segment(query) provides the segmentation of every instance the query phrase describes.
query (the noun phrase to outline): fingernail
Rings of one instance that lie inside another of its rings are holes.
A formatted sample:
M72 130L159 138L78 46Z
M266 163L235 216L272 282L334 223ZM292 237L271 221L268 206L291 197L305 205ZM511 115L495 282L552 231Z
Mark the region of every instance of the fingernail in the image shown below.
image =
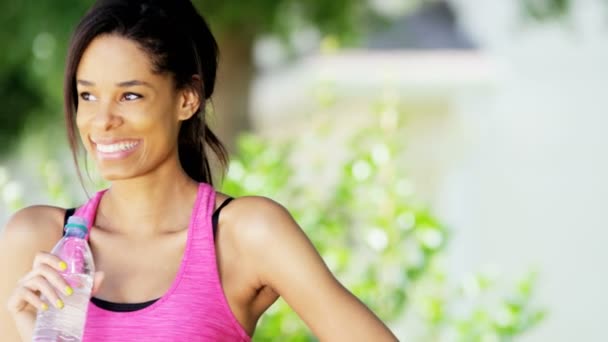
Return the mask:
M69 296L73 294L73 290L70 286L66 286L65 290L65 294Z
M48 305L45 303L44 302L41 306L41 310L44 311L48 310Z
M59 298L56 302L56 307L60 309L62 309L64 306L63 300L62 302Z
M59 268L63 271L65 271L67 268L67 264L65 262L61 261L59 264Z

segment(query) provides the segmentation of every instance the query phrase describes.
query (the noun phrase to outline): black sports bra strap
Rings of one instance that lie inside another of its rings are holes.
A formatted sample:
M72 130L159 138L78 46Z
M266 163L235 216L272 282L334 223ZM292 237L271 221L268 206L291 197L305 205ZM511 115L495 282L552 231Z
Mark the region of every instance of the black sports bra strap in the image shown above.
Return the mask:
M233 200L235 199L231 197L229 197L215 210L212 216L212 222L213 236L215 240L219 219L219 215L221 210Z
M71 209L66 209L64 219L64 226L66 225L68 220L70 216L74 215L76 208L69 208Z
M68 220L70 216L74 215L75 211L76 213L76 208L69 208L71 209L66 209L65 213L63 226L65 226L66 225ZM65 235L65 231L64 230L63 235Z

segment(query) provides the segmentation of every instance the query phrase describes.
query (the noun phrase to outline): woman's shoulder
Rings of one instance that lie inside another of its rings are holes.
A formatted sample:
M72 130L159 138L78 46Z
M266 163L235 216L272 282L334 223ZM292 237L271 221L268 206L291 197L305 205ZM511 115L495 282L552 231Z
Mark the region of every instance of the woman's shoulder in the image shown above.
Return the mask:
M227 221L234 223L242 223L246 222L250 225L253 224L256 226L264 227L273 226L280 221L291 218L291 216L287 209L280 203L270 198L262 196L244 196L235 198L224 210L227 210Z
M66 209L58 207L42 205L36 205L23 208L12 215L2 231L2 240L18 244L23 246L28 245L33 248L44 249L49 246L52 247L62 236L63 221Z
M221 230L229 236L229 239L239 247L246 249L250 249L267 248L268 244L286 234L302 234L301 230L287 209L281 204L272 199L261 196L245 196L235 198L231 203L224 208L220 217L222 224Z

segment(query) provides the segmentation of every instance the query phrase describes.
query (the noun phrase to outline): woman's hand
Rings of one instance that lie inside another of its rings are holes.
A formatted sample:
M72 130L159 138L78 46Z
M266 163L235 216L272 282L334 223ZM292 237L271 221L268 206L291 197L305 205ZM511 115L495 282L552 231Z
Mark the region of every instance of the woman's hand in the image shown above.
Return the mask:
M34 259L33 269L20 280L13 294L9 299L8 306L9 311L15 318L30 309L47 310L49 302L54 304L59 308L61 308L59 295L58 297L57 291L61 291L67 295L71 295L73 290L58 272L67 269L67 264L53 254L42 252L38 252ZM45 302L39 297L40 293L45 296L48 302Z
M36 320L37 310L48 310L51 305L61 310L64 304L59 294L63 294L63 296L70 296L74 290L65 280L59 272L65 270L67 267L66 263L53 254L44 252L38 252L35 256L32 270L19 280L15 289L9 299L7 304L7 308L14 320L20 335L23 340L31 340ZM97 272L95 276L92 294L96 292L103 279L103 273ZM40 295L46 298L43 300Z

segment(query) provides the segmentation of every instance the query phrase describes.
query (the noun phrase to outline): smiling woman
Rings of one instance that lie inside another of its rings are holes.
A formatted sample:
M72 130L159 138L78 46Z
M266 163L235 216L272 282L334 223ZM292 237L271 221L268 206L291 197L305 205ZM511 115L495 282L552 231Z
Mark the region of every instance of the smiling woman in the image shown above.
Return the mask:
M334 278L308 239L286 209L270 199L253 196L233 199L214 190L207 151L213 151L225 167L227 158L224 148L205 122L205 104L213 93L217 63L217 46L208 26L188 0L159 1L108 0L97 2L78 25L69 50L65 82L65 106L67 130L76 164L80 142L95 162L102 176L111 183L110 188L100 191L81 207L71 209L43 206L24 208L11 218L0 240L0 272L6 280L0 283L0 300L8 303L8 311L0 310L0 327L4 341L31 340L37 310L49 305L38 297L57 298L60 292L71 293L58 273L60 262L48 252L62 236L62 227L66 218L74 213L86 216L91 223L89 241L98 272L88 310L84 336L85 341L246 341L253 336L258 319L281 295L321 340L376 341L394 341L395 337L380 320Z

